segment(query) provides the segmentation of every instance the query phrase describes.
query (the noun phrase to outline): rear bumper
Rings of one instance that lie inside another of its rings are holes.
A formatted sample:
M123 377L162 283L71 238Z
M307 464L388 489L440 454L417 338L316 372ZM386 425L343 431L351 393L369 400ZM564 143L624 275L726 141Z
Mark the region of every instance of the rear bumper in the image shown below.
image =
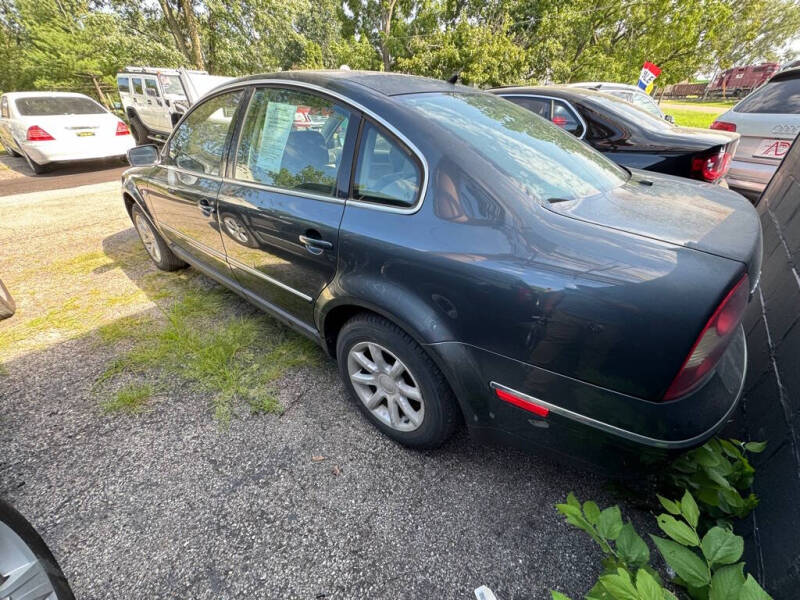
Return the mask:
M40 164L98 159L125 155L130 148L134 147L135 143L131 135L117 136L112 139L104 140L100 142L90 143L78 142L73 144L57 141L35 142L22 142L20 145L24 153L32 160Z
M477 437L507 442L528 449L542 448L596 466L615 469L649 463L702 444L723 427L730 418L741 397L747 366L747 352L744 332L742 326L722 358L714 374L699 391L675 401L659 403L646 401L592 385L483 350L454 343L432 344L441 353L452 355L445 362L465 352L470 364L460 363L455 385L467 423ZM501 400L495 394L495 389L504 389L550 410L544 418ZM462 373L467 366L470 373Z
M729 170L726 177L730 188L740 191L748 192L744 195L760 195L763 191L777 169L778 165L758 163L740 160L734 158L731 163Z

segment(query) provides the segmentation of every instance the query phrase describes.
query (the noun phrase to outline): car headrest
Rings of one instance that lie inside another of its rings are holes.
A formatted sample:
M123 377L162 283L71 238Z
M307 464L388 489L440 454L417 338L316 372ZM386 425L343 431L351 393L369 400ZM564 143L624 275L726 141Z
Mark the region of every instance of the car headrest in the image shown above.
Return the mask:
M306 167L311 165L314 169L322 171L329 161L328 152L323 135L317 131L305 130L292 130L289 135L283 156L281 167L288 169L291 173L296 173Z

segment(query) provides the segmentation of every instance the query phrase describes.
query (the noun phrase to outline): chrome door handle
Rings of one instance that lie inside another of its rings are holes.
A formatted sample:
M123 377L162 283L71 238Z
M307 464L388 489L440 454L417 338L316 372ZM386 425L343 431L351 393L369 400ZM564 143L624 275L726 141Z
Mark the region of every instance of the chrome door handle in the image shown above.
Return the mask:
M320 255L325 250L333 249L333 243L304 235L299 235L299 240L311 254Z

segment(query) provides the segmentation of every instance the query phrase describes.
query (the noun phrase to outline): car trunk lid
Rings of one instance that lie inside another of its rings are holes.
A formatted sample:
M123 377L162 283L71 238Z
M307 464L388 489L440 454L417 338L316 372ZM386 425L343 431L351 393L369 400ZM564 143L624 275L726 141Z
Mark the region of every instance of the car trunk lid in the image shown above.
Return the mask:
M773 165L777 166L788 151L791 142L800 132L800 114L783 114L749 113L730 111L720 116L717 120L736 124L736 131L741 137L735 156L736 160Z
M22 119L26 129L34 125L40 127L58 141L68 141L72 143L87 143L98 138L105 139L115 136L119 119L110 113L100 113L98 114L61 115L41 115L27 116Z
M719 186L697 183L686 179L644 171L632 170L632 176L627 183L606 193L574 200L553 200L544 203L547 209L557 214L602 226L739 261L746 264L752 284L757 280L761 258L761 229L759 219L751 203L742 196Z

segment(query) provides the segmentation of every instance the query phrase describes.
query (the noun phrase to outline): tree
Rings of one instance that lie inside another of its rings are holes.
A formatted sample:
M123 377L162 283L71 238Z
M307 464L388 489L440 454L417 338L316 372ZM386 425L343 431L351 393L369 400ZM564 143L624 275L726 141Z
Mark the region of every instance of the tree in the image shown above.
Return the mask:
M486 25L472 25L463 19L454 28L427 36L413 38L410 47L410 57L397 59L397 68L402 71L444 79L456 72L461 72L461 82L487 87L524 82L528 61L528 54L508 34L507 26L503 24L496 28Z

